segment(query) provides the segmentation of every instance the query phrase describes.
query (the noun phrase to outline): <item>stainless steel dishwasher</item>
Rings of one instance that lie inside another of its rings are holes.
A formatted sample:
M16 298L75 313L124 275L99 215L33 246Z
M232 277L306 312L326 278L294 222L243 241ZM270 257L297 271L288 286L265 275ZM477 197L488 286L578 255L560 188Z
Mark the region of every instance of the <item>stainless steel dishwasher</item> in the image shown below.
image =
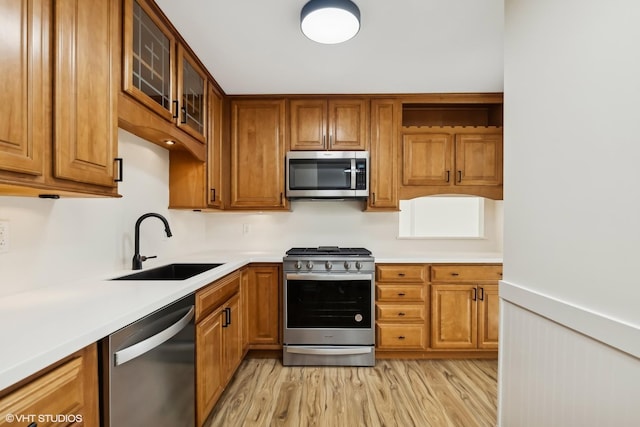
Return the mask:
M102 373L102 426L107 427L151 426L158 427L193 427L195 410L195 368L195 328L194 324L195 302L194 296L190 295L147 316L117 331L101 341Z

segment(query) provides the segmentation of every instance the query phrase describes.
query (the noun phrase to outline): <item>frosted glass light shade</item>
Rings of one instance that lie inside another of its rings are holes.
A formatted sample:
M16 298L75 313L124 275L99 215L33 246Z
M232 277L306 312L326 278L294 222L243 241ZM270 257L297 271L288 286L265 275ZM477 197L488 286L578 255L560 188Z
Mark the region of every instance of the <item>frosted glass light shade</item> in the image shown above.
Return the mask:
M325 44L337 44L348 40L354 37L358 32L360 28L360 11L356 4L349 0L310 0L303 8L301 12L301 29L305 36L314 41Z

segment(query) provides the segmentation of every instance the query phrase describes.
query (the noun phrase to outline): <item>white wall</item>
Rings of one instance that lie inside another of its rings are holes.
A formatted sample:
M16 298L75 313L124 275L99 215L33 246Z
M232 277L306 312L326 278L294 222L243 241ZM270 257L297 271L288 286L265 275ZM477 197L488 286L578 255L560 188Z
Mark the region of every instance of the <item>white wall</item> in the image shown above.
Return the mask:
M219 213L207 214L207 236L211 243L224 242L225 248L260 251L279 251L283 253L291 247L311 247L325 245L335 245L347 247L367 247L378 257L397 256L397 254L447 256L463 253L496 254L500 256L502 252L502 201L492 204L492 209L488 210L485 223L486 239L440 239L422 240L398 239L398 213L362 212L363 203L355 201L292 201L291 212L233 213ZM243 224L249 225L249 233L243 233Z
M186 250L191 251L201 249L205 241L205 225L202 216L194 212L168 211L168 152L163 149L121 130L119 134L119 155L124 158L124 182L120 183L119 191L123 198L113 199L86 199L64 198L57 200L43 200L35 198L9 197L0 197L0 220L8 220L10 225L10 252L0 254L0 296L89 277L97 277L115 270L130 269L133 252L134 225L137 218L147 212L157 212L167 217L173 232L173 238L166 238L163 225L158 219L152 218L145 220L141 227L141 250L144 255L158 255L160 259Z
M554 360L549 371L540 370L535 378L520 372L532 366L503 363L517 353L523 342L502 336L500 388L503 393L500 412L504 425L581 425L578 417L566 422L558 414L569 405L577 405L594 419L600 416L599 407L587 403L602 395L607 403L614 392L625 390L626 379L637 375L640 365L637 359L624 365L632 371L611 371L613 387L596 377L585 392L581 383L561 374L562 367L570 365L577 371L572 374L590 377L593 364L617 363L617 351L601 345L601 357L595 362L583 363L588 356L585 347L558 347L553 337L559 322L605 343L634 353L640 338L640 283L635 270L640 254L640 169L637 164L640 157L640 119L638 104L640 97L640 3L630 0L564 0L505 0L505 165L504 282L500 292L509 291L516 309L550 306L558 308L546 313L546 333L538 333L524 325L519 330L533 345L554 353L546 356ZM537 382L561 381L562 391L549 400ZM537 411L549 415L543 424L510 423L505 420L524 419ZM509 314L503 318L503 327L518 320ZM640 425L640 410L633 408L635 425ZM537 297L546 298L548 304L533 303ZM640 382L633 385L636 396L640 391Z

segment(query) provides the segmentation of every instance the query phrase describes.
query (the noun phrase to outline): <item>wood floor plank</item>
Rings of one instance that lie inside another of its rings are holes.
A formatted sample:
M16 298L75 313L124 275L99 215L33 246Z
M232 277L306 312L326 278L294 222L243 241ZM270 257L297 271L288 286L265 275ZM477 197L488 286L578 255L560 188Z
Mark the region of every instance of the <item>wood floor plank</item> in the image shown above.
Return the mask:
M278 426L330 427L337 426L389 427L393 426L448 427L496 426L497 400L497 360L378 360L375 367L283 367L278 359L246 359L216 406L206 427L245 427Z

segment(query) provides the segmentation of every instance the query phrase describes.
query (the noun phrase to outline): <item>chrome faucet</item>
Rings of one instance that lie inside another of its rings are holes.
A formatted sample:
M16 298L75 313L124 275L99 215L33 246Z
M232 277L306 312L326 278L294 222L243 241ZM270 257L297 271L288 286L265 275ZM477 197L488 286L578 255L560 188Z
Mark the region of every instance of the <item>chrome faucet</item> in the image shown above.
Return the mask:
M140 226L143 220L149 217L155 217L159 219L163 222L165 226L165 230L167 237L171 237L172 235L169 224L165 217L159 214L155 213L146 213L139 218L136 222L135 227L135 251L132 262L132 270L142 270L142 263L148 259L152 258L156 258L156 256L150 256L148 257L140 255L140 235Z

